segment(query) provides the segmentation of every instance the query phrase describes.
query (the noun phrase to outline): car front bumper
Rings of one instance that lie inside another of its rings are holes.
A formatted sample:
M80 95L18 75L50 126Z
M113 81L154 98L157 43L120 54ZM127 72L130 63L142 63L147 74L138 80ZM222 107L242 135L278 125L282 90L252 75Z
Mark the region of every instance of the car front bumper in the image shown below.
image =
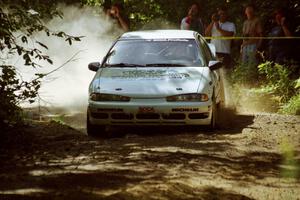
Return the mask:
M89 120L91 124L102 125L209 125L211 121L212 114L211 101L203 102L168 102L164 99L133 99L129 102L100 102L90 101L89 103L88 110Z

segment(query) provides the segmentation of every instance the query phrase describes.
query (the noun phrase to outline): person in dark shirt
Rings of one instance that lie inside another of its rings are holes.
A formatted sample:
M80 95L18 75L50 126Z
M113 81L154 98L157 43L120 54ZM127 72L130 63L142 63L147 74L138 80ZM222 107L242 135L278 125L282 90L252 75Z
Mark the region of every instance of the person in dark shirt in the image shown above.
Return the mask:
M204 23L200 17L200 5L197 3L193 3L189 9L188 11L188 15L182 19L180 28L183 30L192 30L197 32L201 34L202 35L204 35L205 29Z
M289 43L290 41L288 39L284 39L274 38L269 41L268 50L269 60L280 64L283 64L285 60L289 59L290 50ZM292 32L289 23L286 16L286 12L282 9L279 9L275 11L274 16L274 26L271 30L269 34L269 37L290 37L292 36Z
M116 21L116 22L121 29L126 32L128 31L130 27L129 24L129 19L124 15L123 10L123 6L121 4L117 3L116 3L112 5L111 8L106 10L106 14L111 18Z

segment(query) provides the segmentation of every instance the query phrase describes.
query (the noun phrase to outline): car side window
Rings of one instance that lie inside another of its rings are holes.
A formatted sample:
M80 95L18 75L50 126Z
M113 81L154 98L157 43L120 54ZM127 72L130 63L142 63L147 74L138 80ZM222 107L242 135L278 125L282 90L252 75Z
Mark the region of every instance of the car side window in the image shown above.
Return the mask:
M204 52L207 63L209 62L207 61L213 60L213 57L212 52L211 52L209 47L208 46L207 42L199 35L198 34L197 38L200 45L200 49L201 47L203 51Z
M204 42L203 46L208 55L209 60L214 60L214 57L207 43L208 42L205 42L202 38L203 44Z

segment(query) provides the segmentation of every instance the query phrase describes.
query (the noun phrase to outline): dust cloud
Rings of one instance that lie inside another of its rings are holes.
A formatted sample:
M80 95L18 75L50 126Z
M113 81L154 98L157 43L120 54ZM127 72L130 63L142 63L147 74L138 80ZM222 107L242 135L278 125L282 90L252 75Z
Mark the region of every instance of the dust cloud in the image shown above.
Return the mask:
M96 8L81 8L74 6L59 5L59 9L63 14L63 19L56 18L46 23L47 27L52 31L62 31L73 36L84 36L79 43L74 41L71 46L61 38L53 36L49 37L44 33L40 33L34 36L34 39L47 45L50 50L44 51L53 60L53 66L43 61L37 62L44 67L34 69L31 67L24 67L22 58L18 62L18 69L23 78L28 79L32 78L35 73L47 73L63 65L63 67L48 76L43 80L40 92L41 99L33 106L58 107L63 107L66 109L81 111L86 109L88 97L88 87L90 82L96 73L89 71L87 66L91 62L100 62L110 47L112 43L122 32L105 16L100 7ZM31 45L42 49L33 42Z
M223 71L222 70L224 90L225 100L225 119L228 115L230 116L238 114L248 114L252 115L254 114L273 113L277 113L280 108L279 99L272 95L271 94L259 92L259 89L256 90L257 86L246 85L234 83L230 80L230 74Z

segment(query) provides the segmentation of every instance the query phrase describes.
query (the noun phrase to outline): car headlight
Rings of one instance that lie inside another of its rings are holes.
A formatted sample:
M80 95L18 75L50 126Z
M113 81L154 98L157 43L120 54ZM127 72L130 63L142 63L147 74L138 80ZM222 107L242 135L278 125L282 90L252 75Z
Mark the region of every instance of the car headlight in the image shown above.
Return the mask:
M209 100L208 95L206 94L183 94L181 95L176 95L167 97L166 100L169 102L204 102Z
M130 97L123 96L119 95L109 94L96 93L92 93L90 96L90 100L95 101L115 101L128 102L130 101Z

